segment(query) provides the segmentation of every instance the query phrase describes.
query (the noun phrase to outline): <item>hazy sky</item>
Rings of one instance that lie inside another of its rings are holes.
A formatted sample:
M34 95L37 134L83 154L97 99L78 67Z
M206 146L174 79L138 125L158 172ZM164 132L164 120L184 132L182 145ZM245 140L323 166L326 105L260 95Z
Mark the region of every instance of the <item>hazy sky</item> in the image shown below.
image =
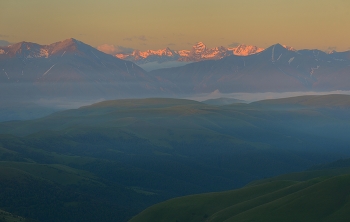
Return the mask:
M28 41L43 44L47 44L73 37L95 47L104 44L110 44L139 49L157 49L167 47L174 49L186 49L198 41L202 41L209 47L234 45L238 43L252 44L261 47L267 47L276 43L292 46L297 49L308 48L318 48L324 50L331 48L340 51L350 50L350 0L344 0L192 0L52 0L0 0L0 40L5 40L11 42Z

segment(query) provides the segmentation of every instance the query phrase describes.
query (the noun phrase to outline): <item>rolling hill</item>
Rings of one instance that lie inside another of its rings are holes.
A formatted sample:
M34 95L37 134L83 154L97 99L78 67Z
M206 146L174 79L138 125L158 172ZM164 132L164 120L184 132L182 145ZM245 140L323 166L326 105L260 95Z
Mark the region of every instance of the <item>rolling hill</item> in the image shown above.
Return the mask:
M246 101L237 99L229 98L225 98L221 97L221 98L214 99L210 99L202 101L200 102L210 105L217 105L219 106L224 105L228 105L236 103L247 103Z
M288 98L283 100L265 101L248 104L238 103L221 106L214 106L191 100L159 98L114 100L101 102L75 109L58 112L42 118L24 121L12 121L0 123L0 175L1 182L0 197L0 209L22 216L42 221L82 221L111 220L126 221L147 207L174 197L209 192L223 191L241 187L255 180L307 169L313 165L327 162L350 156L348 132L350 128L348 101L349 96L333 95L332 96ZM333 101L343 101L340 107ZM323 101L317 103L304 101Z
M234 222L244 221L348 221L350 218L348 213L350 205L349 200L350 170L349 165L347 167L325 168L321 170L307 171L299 173L289 174L273 178L255 182L240 189L229 191L188 196L172 199L148 208L130 220L130 222L145 221L212 221L236 221Z

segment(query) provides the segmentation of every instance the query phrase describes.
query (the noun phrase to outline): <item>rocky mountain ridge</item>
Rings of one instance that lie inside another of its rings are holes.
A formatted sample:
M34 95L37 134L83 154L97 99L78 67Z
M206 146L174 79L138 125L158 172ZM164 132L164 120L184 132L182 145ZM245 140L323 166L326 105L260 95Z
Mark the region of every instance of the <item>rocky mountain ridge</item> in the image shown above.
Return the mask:
M119 59L113 56L104 53L84 43L74 39L66 39L66 40L48 45L40 45L35 43L23 42L0 48L0 83L2 84L3 98L12 97L18 94L19 97L28 96L32 97L37 96L63 96L67 97L78 96L91 96L99 98L109 96L114 98L118 95L144 94L148 92L160 90L154 84L156 81L148 76L144 70L132 62Z
M199 42L193 46L192 46L191 50L172 50L168 47L164 49L156 50L147 50L145 51L135 50L131 53L121 53L114 55L118 58L123 59L134 62L137 64L142 64L152 62L165 62L172 61L189 62L193 62L216 59L215 60L223 58L231 55L246 56L258 53L265 50L256 46L248 45L241 44L236 47L227 48L222 46L213 48L208 48L203 42Z
M258 53L247 56L239 56L233 55L217 60L211 60L196 62L179 67L164 69L153 70L149 74L161 81L173 84L173 89L177 89L182 92L210 93L218 90L223 93L242 92L284 92L307 91L319 91L350 90L350 51L346 52L338 52L328 53L318 50L293 50L280 44L276 44Z
M283 92L350 90L350 51L325 53L319 50L298 50L278 44L256 53L260 49L249 46L240 46L230 51L223 47L209 49L202 43L198 43L188 52L177 52L168 48L160 51L134 52L134 56L145 57L150 54L147 59L163 57L170 59L192 58L195 62L178 67L154 70L147 72L134 63L104 53L84 43L74 39L69 39L48 45L24 42L5 47L0 47L0 80L3 99L15 95L19 97L36 95L40 97L45 96L62 96L70 97L80 95L85 97L104 98L156 97L176 97L187 96L199 93L210 93L216 91L223 93L244 92ZM22 87L22 83L29 83L29 88ZM245 57L241 55L245 54L254 53ZM181 55L188 55L188 57L181 57Z

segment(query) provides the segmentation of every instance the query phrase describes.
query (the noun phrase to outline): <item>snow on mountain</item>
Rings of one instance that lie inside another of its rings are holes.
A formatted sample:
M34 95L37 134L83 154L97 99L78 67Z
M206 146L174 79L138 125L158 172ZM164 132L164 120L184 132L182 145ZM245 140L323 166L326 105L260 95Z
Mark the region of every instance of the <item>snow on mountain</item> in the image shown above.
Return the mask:
M228 50L233 52L234 55L241 56L246 56L258 53L264 50L264 48L259 48L255 46L242 44L234 48L228 48Z
M294 52L298 54L306 55L315 60L327 60L329 63L333 61L341 61L350 59L350 51L346 52L331 52L326 53L320 50L307 50L309 49L297 50L290 46L280 44L276 44L266 49L251 45L242 44L235 47L223 47L223 46L211 48L207 47L203 42L198 42L189 50L185 49L176 51L168 48L159 50L151 50L143 51L135 50L131 53L127 54L117 54L116 57L126 60L134 62L148 71L168 67L182 66L188 63L209 60L218 60L232 55L244 57L268 51L270 61L274 62L274 63L280 60L289 52ZM291 56L286 61L289 65L294 64L296 60ZM309 73L314 73L311 68ZM316 69L317 65L311 67Z
M132 55L136 57L136 56L144 58L148 58L147 57L156 55L157 56L167 56L169 57L174 56L175 52L174 52L168 48L164 49L158 50L148 50L143 52L141 51L134 51Z
M146 72L141 68L132 62L119 59L111 55L106 54L89 45L74 39L69 39L62 41L47 45L40 45L35 43L23 42L17 43L10 46L0 47L2 53L0 55L0 82L4 84L13 83L13 88L8 85L0 91L0 95L12 95L10 92L19 92L13 94L13 96L21 95L30 97L55 96L69 97L73 96L80 97L84 97L89 94L94 97L103 98L110 96L115 97L121 95L148 95L161 90L155 86L156 82L153 78L149 78ZM23 83L27 88L21 89Z
M233 48L227 48L222 46L213 48L209 48L202 42L198 42L189 50L180 50L176 51L169 48L162 49L158 50L148 50L144 51L136 50L129 54L116 54L115 56L121 59L132 61L138 64L143 64L151 62L157 62L159 63L172 61L189 62L201 61L205 60L216 59L220 59L232 55L242 56L246 56L258 53L264 50L263 48L259 48L255 46L247 45L241 45L237 47Z
M326 51L327 54L334 54L338 52L335 50L329 50L331 51Z
M290 51L298 51L296 49L290 46L284 45L282 45L284 48Z
M184 66L165 69L160 69L149 72L152 76L165 82L170 82L180 91L188 93L194 92L199 93L208 93L218 90L225 93L240 92L257 92L316 91L349 90L350 55L350 51L339 53L327 54L319 50L300 50L296 51L289 47L284 46L280 44L275 44L262 51L250 46L239 46L230 50L230 52L242 55L250 53L255 55L245 56L237 56L235 55L216 60L211 60L191 63ZM213 55L207 52L209 56L213 56L220 51L220 48L213 48Z
M197 44L192 47L192 49L193 53L198 54L200 54L205 53L206 49L206 45L202 42L198 42Z
M130 56L130 55L119 53L115 55L117 58L121 59L125 59Z
M121 59L123 59L137 62L137 61L146 59L153 56L154 57L174 57L178 56L178 53L168 48L164 48L166 49L153 50L149 50L145 51L135 50L130 54L124 54L120 53L115 55L117 57Z
M16 44L1 48L2 53L0 53L2 56L3 57L11 58L15 57L28 58L37 58L46 56L45 52L42 49L40 45L34 43L24 42L19 42L21 43L16 43Z
M61 55L67 52L75 52L79 47L83 47L85 44L77 40L70 38L72 39L67 39L63 41L54 43L49 45L40 45L35 43L27 42L21 42L5 47L0 48L0 54L8 58L23 58L27 59L38 58L48 58L55 55Z
M81 96L89 94L100 97L107 95L151 95L158 92L176 93L211 92L218 89L222 92L265 92L269 90L279 91L288 90L349 90L350 51L328 53L318 50L300 50L296 51L291 47L275 44L264 50L255 46L245 45L240 45L234 48L220 47L209 48L202 42L197 43L189 50L181 50L177 51L166 48L160 50L132 51L123 54L124 60L102 52L84 43L74 39L69 39L48 45L42 45L26 42L17 43L10 46L0 47L0 81L4 83L30 83L33 95L74 95ZM133 63L125 60L137 61L140 66ZM9 92L4 87L3 94ZM144 67L148 72L139 67Z
M181 57L188 57L191 51L187 50L179 50L178 53Z

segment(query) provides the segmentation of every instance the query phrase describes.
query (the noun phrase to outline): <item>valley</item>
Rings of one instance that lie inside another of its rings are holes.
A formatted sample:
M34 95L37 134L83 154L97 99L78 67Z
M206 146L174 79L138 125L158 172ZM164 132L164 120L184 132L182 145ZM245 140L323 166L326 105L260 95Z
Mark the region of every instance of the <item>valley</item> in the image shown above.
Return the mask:
M183 62L192 62L183 66L156 70L148 72L135 64L104 53L76 39L69 39L48 45L23 42L2 48L0 64L3 74L1 78L0 139L0 176L1 182L0 209L22 217L40 221L127 221L149 206L175 197L242 188L253 181L307 169L318 164L322 164L350 156L348 132L350 128L350 96L341 94L327 94L328 91L347 90L349 59L346 53L328 53L312 50L296 50L277 44L266 49L250 53L236 54L220 56L214 60L208 55L213 52L203 44L197 45ZM303 93L325 93L325 95L309 95L287 98L253 101L230 98L216 98L234 93ZM201 102L182 98L201 96L213 96ZM289 189L293 184L283 182L281 189Z
M242 222L263 221L317 222L350 221L350 70L350 29L348 28L350 1L341 0L325 1L238 1L184 0L170 1L148 0L116 1L103 0L97 1L70 0L52 1L0 0L0 222L189 222Z
M328 95L326 96L305 96L283 99L261 101L248 104L244 103L235 103L228 105L210 105L192 100L160 98L150 99L129 99L105 101L75 109L61 111L42 118L24 121L10 121L0 123L0 148L1 196L0 208L11 213L41 221L84 221L109 220L126 221L147 207L174 197L239 188L253 181L292 172L305 170L317 164L322 164L350 156L348 149L349 140L347 135L350 125L350 97L346 95ZM15 197L21 196L21 202ZM25 202L27 208L21 208Z

